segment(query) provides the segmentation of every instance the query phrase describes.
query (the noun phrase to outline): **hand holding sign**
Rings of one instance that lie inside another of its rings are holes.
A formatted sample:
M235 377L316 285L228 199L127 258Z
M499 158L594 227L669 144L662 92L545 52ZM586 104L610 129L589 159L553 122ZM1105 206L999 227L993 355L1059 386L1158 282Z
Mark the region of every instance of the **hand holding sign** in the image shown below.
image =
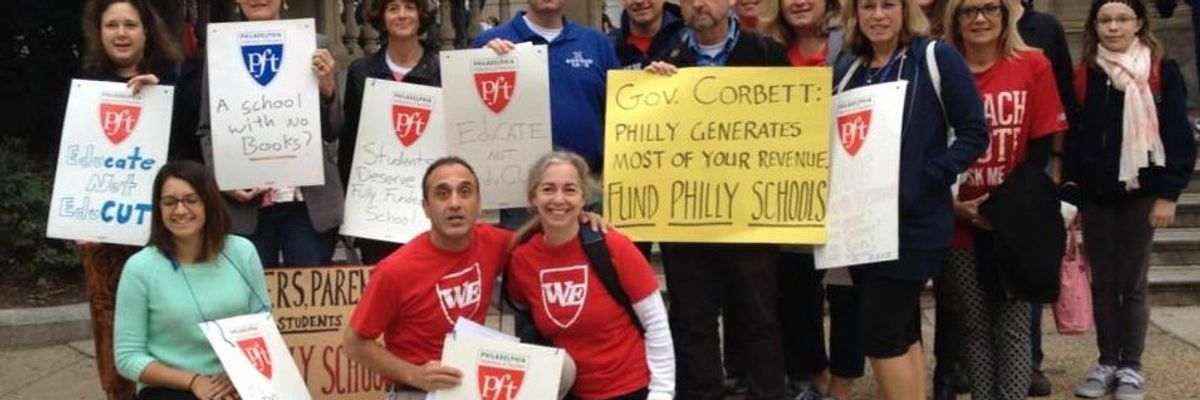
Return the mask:
M462 372L456 368L444 366L438 361L434 360L419 366L415 366L404 380L406 384L420 389L427 392L456 387L460 384L462 376Z

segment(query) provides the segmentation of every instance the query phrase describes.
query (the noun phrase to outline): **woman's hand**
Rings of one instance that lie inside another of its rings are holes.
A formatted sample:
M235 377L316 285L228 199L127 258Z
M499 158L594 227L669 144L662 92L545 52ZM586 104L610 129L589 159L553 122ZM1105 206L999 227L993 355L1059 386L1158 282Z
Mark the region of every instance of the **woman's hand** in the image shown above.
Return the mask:
M678 72L678 68L674 65L670 63L659 61L654 61L647 65L643 70L657 75L668 76L673 75Z
M981 229L988 230L994 229L987 220L983 216L979 214L979 206L988 199L989 194L985 194L975 199L963 201L955 201L954 206L954 211L957 216L970 222Z
M127 87L131 89L133 95L137 95L143 86L152 85L156 85L159 83L159 79L153 74L144 74L131 77L127 83Z
M602 233L606 233L611 229L615 229L610 222L605 220L600 214L588 211L585 211L580 214L580 224L587 224L591 229Z
M252 200L264 191L266 189L260 188L253 188L251 189L245 189L233 190L222 192L227 196L241 203L246 203Z
M334 96L336 88L336 61L327 49L317 49L312 56L312 64L314 73L317 77L319 90L322 97L327 98Z
M516 45L512 42L501 38L496 38L488 42L485 47L492 49L497 55L504 55L514 50Z
M240 398L227 375L223 374L214 376L207 376L201 375L196 377L189 388L192 393L200 400L236 400Z
M1159 198L1154 200L1152 208L1149 215L1148 222L1151 227L1157 229L1166 228L1173 224L1176 208L1176 203L1169 200Z

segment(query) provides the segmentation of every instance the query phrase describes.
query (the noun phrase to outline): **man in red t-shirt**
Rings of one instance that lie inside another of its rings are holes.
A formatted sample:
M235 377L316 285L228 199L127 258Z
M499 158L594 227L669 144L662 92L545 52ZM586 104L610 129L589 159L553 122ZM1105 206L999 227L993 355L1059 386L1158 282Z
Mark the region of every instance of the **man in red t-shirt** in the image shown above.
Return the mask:
M512 237L510 232L488 225L475 223L481 208L478 179L469 165L460 158L448 157L437 160L427 169L422 182L424 211L432 226L430 230L414 239L378 264L364 293L353 313L344 337L344 348L351 358L397 383L397 391L418 393L454 387L459 384L462 374L458 369L441 365L439 361L445 336L460 316L484 324L494 283L508 258L507 246ZM374 340L384 335L384 347Z

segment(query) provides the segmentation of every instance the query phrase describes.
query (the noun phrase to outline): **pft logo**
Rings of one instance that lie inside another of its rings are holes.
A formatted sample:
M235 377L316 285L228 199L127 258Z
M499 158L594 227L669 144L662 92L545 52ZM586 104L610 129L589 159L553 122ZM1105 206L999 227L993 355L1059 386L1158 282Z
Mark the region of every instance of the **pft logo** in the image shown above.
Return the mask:
M568 328L576 321L581 313L586 301L588 286L588 266L584 264L575 266L547 269L540 272L540 284L545 312L552 322L561 328Z
M870 109L837 116L838 136L843 147L851 157L856 156L857 152L862 148L868 134L871 120L871 111Z
M419 139L423 134L428 125L431 110L426 108L421 108L398 104L393 104L392 113L392 119L394 131L397 137L404 147L409 147Z
M239 347L250 362L265 378L270 379L272 375L272 361L268 350L264 340L261 336L237 341Z
M512 400L516 399L523 382L524 371L514 369L483 365L478 365L478 386L482 400Z
M282 32L251 32L240 35L242 58L246 69L252 78L262 86L266 86L274 79L281 68L283 57L284 48Z
M435 290L444 314L448 322L452 325L461 317L469 319L474 316L479 309L482 297L481 273L479 263L474 264L456 272L446 275L437 282Z
M516 78L516 70L511 71L485 72L476 72L474 76L477 92L485 105L497 115L506 108L510 101L515 90Z
M99 104L100 123L107 139L115 145L119 144L130 136L136 126L140 116L141 107L136 105L107 103L103 102Z

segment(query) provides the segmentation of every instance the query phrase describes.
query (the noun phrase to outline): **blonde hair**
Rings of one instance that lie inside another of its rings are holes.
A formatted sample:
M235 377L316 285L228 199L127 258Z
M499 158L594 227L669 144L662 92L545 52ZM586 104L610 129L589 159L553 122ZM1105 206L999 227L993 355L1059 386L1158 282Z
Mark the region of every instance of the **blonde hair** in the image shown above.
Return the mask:
M598 186L591 174L588 164L582 157L575 153L563 150L557 150L546 154L539 158L530 169L526 183L526 189L527 199L532 201L545 173L551 166L559 164L567 164L573 166L577 173L579 180L578 185L586 202L598 190ZM514 239L514 243L520 243L525 241L535 233L541 231L541 224L536 215L517 230Z
M857 20L857 9L859 4L866 0L849 0L844 8L843 16L844 36L844 48L854 55L861 57L870 57L874 52L869 41L859 28ZM902 26L899 35L898 49L906 47L914 38L928 36L930 31L930 25L926 17L914 0L899 0L903 10Z
M788 23L784 17L785 10L782 4L783 0L777 0L777 12L769 19L764 21L760 31L764 34L786 45L792 44L798 37L798 33ZM827 36L841 12L841 2L838 0L824 0L826 9L825 12L816 23L820 27L819 34L823 36Z
M1015 57L1020 52L1033 50L1022 38L1017 27L1017 22L1021 16L1017 14L1019 8L1016 0L1000 0L1002 14L1001 21L1001 31L999 39L999 44L1005 56ZM946 38L958 49L965 51L960 22L957 16L958 9L968 0L951 0L946 10L945 27Z

